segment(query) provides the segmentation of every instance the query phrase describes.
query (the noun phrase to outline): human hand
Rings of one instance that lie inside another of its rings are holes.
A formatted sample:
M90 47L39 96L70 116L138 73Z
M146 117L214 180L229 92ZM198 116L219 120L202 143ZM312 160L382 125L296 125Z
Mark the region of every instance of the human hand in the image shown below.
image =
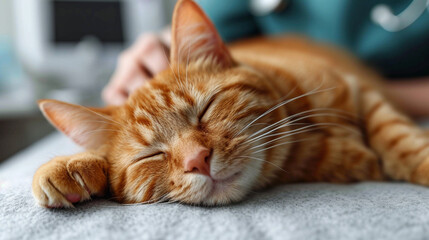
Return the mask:
M394 81L390 81L386 82L385 86L385 90L387 95L394 103L398 108L415 118L422 118L427 119L429 116L429 107L427 103L429 102L429 76L417 78L403 79Z
M168 59L169 51L169 44L170 32L168 28L160 37L154 34L144 34L128 49L123 52L119 57L117 67L109 83L103 90L102 95L103 99L107 104L114 105L120 105L124 103L132 92L149 80L158 73L166 69L169 65Z

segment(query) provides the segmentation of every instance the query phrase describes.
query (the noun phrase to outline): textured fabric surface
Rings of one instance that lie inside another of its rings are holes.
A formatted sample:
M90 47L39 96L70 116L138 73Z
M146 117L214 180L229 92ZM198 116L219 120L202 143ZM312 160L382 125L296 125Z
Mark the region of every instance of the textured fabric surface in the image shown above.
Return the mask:
M253 193L243 202L228 206L208 208L169 203L146 205L122 205L106 200L101 199L78 205L75 209L59 210L50 210L37 207L31 195L31 178L36 168L55 154L67 154L80 150L62 135L53 134L0 166L0 239L205 239L379 239L429 239L429 189L405 183L363 183L347 185L321 184L299 184L279 186L262 192Z

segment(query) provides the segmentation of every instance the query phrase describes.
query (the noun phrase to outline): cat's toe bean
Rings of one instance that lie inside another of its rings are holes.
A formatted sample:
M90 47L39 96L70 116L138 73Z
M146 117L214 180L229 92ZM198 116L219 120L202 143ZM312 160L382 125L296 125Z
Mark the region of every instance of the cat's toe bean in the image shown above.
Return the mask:
M81 197L79 194L68 194L64 197L66 197L66 199L72 203L76 203L81 201L82 198Z

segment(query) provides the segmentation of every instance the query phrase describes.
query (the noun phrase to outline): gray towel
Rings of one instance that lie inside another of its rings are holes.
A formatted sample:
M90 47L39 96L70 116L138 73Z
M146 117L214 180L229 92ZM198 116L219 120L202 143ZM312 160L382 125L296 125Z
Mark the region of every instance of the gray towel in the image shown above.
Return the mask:
M50 210L37 207L31 195L31 177L37 167L55 154L64 154L78 151L77 147L64 137L58 134L53 134L0 166L0 239L188 239L305 239L429 239L429 188L403 183L364 183L345 185L323 184L297 184L280 186L261 192L253 193L244 201L230 206L206 208L170 203L163 203L148 205L121 205L111 201L100 199L78 205L75 209Z

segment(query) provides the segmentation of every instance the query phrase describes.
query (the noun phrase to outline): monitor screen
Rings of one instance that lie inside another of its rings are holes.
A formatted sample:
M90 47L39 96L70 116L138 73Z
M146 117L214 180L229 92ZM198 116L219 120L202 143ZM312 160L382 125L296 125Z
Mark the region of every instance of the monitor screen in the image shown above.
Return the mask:
M103 43L124 43L124 35L122 13L120 1L79 1L53 0L52 2L52 41L56 43L75 43L81 41L84 37L91 36L96 38Z

